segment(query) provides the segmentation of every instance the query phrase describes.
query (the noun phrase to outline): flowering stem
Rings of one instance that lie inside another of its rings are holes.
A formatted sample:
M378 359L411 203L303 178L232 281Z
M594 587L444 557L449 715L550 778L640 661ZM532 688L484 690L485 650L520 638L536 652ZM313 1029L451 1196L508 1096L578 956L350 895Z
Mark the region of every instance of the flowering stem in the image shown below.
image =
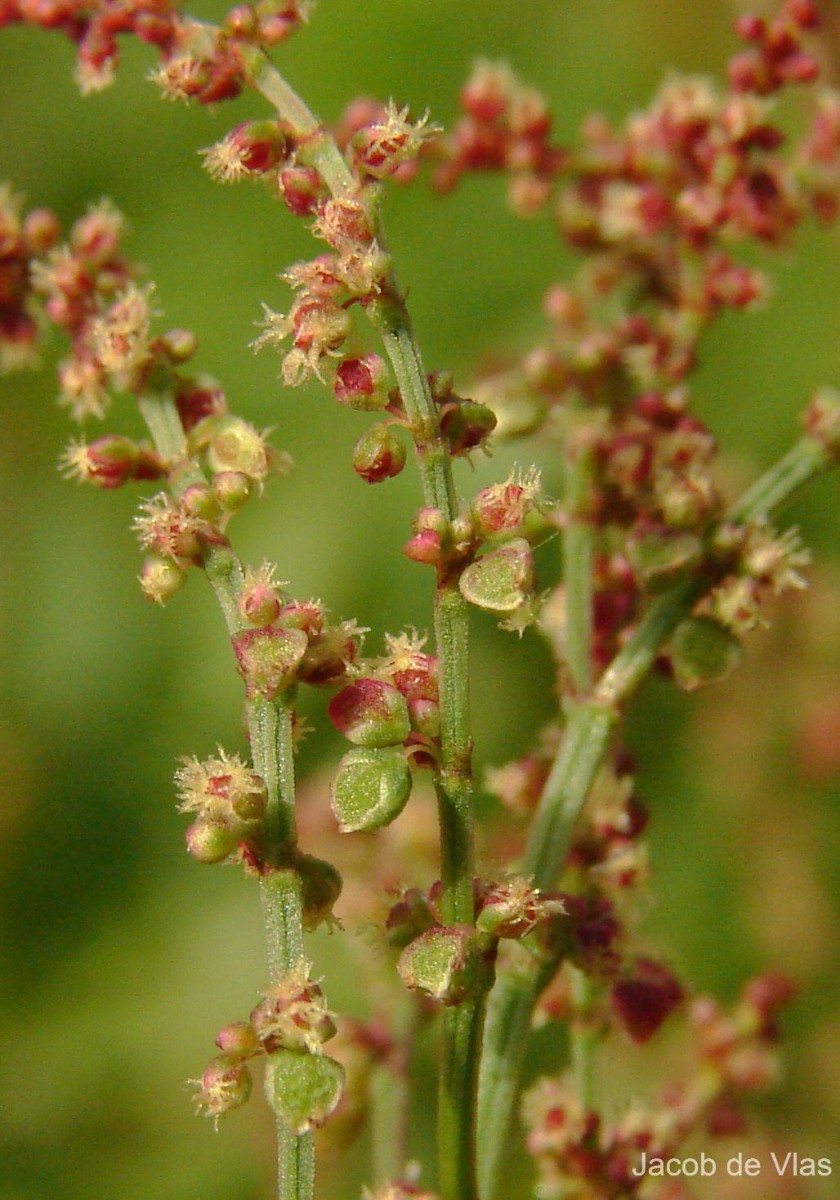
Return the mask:
M649 671L668 638L715 581L709 576L702 574L681 583L653 601L630 639L603 674L588 702L571 705L562 742L543 791L528 842L525 867L538 887L553 888L567 853L571 835L605 751L612 726L618 718L620 708ZM482 1166L482 1200L492 1200L498 1186L508 1133L519 1088L525 1046L516 1043L527 1038L533 1008L552 971L500 974L488 1005L479 1109L479 1135L486 1156ZM800 486L836 462L830 451L817 439L806 434L732 506L727 518L740 523L766 517L786 502Z
M278 866L288 861L297 839L294 815L295 780L292 732L293 706L285 696L272 701L256 696L245 705L254 768L264 781L268 795L267 813L268 857ZM300 877L295 870L286 868L273 871L261 878L261 894L271 983L295 968L303 956L302 903ZM159 456L170 465L172 492L177 498L192 484L205 482L202 472L185 458L185 434L173 398L165 392L144 394L138 404ZM278 1118L278 1200L314 1200L314 1156L312 1134L296 1135ZM237 606L237 596L245 576L236 554L226 544L208 544L203 551L203 564L224 615L228 632L233 636L245 627Z
M301 98L286 81L263 50L253 47L243 47L242 51L251 85L290 123L301 143L297 155L316 169L334 196L355 192L358 186L333 138Z
M471 925L474 920L473 882L474 854L468 651L468 610L456 582L441 581L435 595L435 632L439 666L439 694L441 721L441 762L436 781L441 847L442 914L444 922ZM473 996L443 1014L438 1114L439 1187L444 1200L477 1200L476 1176L476 1109L480 1055L486 996L492 981L488 977ZM399 303L374 305L371 319L383 337L414 433L425 503L438 508L451 523L457 513L450 461L440 430L426 375L405 307Z
M471 750L468 685L468 628L466 603L454 585L444 582L438 590L435 607L435 628L440 670L441 764L436 786L441 834L442 907L445 921L470 924L474 921L472 889L473 861ZM456 517L456 499L449 455L410 320L394 279L387 280L383 298L366 309L381 338L393 367L414 438L425 503L439 509L450 523ZM439 1113L439 1159L444 1200L471 1200L475 1195L475 1098L484 1004L482 996L444 1014ZM292 125L303 143L302 154L318 172L335 197L359 190L357 184L331 136L263 53L255 51L248 60L250 82Z

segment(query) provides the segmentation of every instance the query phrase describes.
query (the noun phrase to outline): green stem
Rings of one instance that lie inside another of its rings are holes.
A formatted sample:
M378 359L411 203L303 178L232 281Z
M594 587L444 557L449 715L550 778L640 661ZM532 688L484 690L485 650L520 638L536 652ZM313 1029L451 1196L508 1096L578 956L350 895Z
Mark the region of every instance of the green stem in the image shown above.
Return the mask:
M565 525L563 532L563 573L566 602L565 658L574 692L580 696L588 695L592 686L593 580L594 543L594 528L588 512L592 470L592 454L588 447L574 435L569 435L566 448Z
M584 702L570 706L562 745L545 785L538 809L529 832L523 871L532 877L537 888L549 890L556 886L557 876L568 851L572 832L576 824L593 779L603 757L616 716L612 709L596 703Z
M512 1116L517 1102L533 1012L537 999L556 969L556 964L541 968L535 961L525 959L523 950L523 965L499 972L488 1002L479 1081L478 1118L478 1137L482 1152L479 1161L479 1183L482 1200L492 1200L497 1193L511 1135Z
M738 522L747 522L767 516L784 505L797 490L816 475L836 463L836 459L824 443L817 438L807 435L794 444L790 451L759 478L730 509L729 519Z
M288 851L296 846L294 756L293 733L293 706L282 697L274 701L256 696L247 703L246 711L255 771L265 780L268 794L266 820L269 842L275 853L276 865L282 865L284 860L288 861Z
M267 823L270 859L279 865L286 861L296 842L294 808L295 788L294 755L292 736L293 709L283 697L274 702L255 697L245 706L254 768L264 781L268 792ZM292 971L304 956L301 889L299 873L291 869L279 869L263 877L260 885L271 983ZM185 457L187 443L173 397L165 392L143 394L138 403L158 454L170 467L172 492L177 498L192 484L207 483L198 466ZM278 1200L314 1200L314 1154L312 1134L295 1135L278 1118ZM241 563L228 545L211 544L204 549L203 566L216 595L229 633L233 636L245 627L236 603L244 577Z
M595 1000L595 986L589 976L577 968L571 967L572 995L574 1012L569 1027L571 1063L578 1100L585 1110L595 1108L595 1056L598 1040L596 1031L593 1027L591 1011Z
M543 792L530 834L526 856L526 869L533 873L538 887L553 887L567 852L571 834L607 746L609 732L621 706L644 679L671 633L712 585L713 579L700 576L679 584L652 602L636 630L599 680L590 702L574 705L570 710L563 740ZM491 1200L496 1193L524 1061L524 1043L529 1033L531 1012L546 980L532 973L500 974L489 1000L479 1103L479 1139L490 1151L482 1167L482 1200ZM829 451L816 439L806 435L759 479L729 511L728 520L746 522L768 516L785 503L800 486L836 463Z
M489 988L489 980L486 988L457 1006L446 1008L442 1017L443 1029L441 1052L438 1123L439 1191L444 1200L478 1200L476 1169L475 1113L486 995Z
M441 831L441 851L442 909L444 922L470 924L474 921L473 900L474 857L471 758L471 741L469 729L468 627L464 601L456 586L445 585L438 588L435 598L435 627L439 664L439 694L441 718L441 763L436 785Z
M469 727L467 607L456 588L444 584L439 588L435 608L435 626L440 669L441 765L436 787L441 824L442 904L445 920L471 924L474 918L472 895L473 859L471 753ZM386 298L368 307L370 319L380 334L395 373L415 441L425 503L439 509L451 524L457 511L451 464L418 345L394 278L385 287ZM472 1200L475 1196L475 1087L483 1012L483 998L444 1015L439 1123L439 1158L444 1200ZM303 141L303 153L336 197L358 191L358 185L330 135L264 54L253 52L248 63L251 83L295 129Z

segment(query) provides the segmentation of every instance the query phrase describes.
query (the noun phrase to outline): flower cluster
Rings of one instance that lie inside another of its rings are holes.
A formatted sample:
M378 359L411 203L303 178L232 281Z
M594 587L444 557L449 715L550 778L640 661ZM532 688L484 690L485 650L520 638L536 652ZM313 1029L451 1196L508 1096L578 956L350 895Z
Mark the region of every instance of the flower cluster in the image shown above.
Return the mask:
M23 199L6 184L0 184L0 371L5 372L37 362L38 312L37 299L33 293L32 261L52 250L60 236L60 229L56 216L48 209L35 209L23 216Z
M196 813L196 819L186 832L187 850L198 862L212 863L228 860L237 851L244 857L258 850L262 823L265 817L267 793L264 781L246 766L236 754L229 756L220 747L218 756L201 762L194 758L185 759L175 776L181 811Z
M245 1104L251 1092L251 1076L248 1061L260 1056L268 1056L267 1080L272 1086L273 1102L279 1116L299 1134L322 1124L338 1104L342 1094L344 1071L338 1061L324 1054L324 1044L336 1034L336 1028L319 984L311 978L311 965L302 959L292 971L280 978L254 1009L248 1021L236 1022L221 1028L215 1042L222 1053L211 1060L199 1080L192 1081L197 1085L195 1100L197 1111L217 1121L221 1116Z
M378 828L395 819L405 806L411 791L411 764L415 768L436 763L439 752L440 721L436 656L422 653L423 640L415 634L386 637L387 652L384 657L355 667L355 678L333 697L328 710L331 723L357 748L342 756L332 787L332 806L340 828L346 832Z
M658 1104L649 1107L635 1106L609 1124L581 1103L570 1080L542 1078L525 1096L523 1107L528 1147L538 1166L540 1195L550 1198L596 1196L611 1200L639 1195L663 1197L675 1195L661 1166L677 1154L688 1138L700 1131L714 1137L744 1129L743 1099L772 1085L776 1077L777 1011L791 998L791 986L779 976L763 976L748 982L739 1000L728 1013L706 997L694 1001L689 1013L696 1064L688 1078L664 1091Z
M76 46L76 79L83 94L100 91L112 84L119 61L118 36L133 35L156 49L160 56L160 66L153 76L168 97L211 104L239 95L247 74L247 51L253 47L273 46L287 39L308 17L312 0L259 0L254 4L236 6L229 11L222 26L215 31L181 16L178 5L167 0L93 0L4 0L0 8L0 27L18 22L64 33Z

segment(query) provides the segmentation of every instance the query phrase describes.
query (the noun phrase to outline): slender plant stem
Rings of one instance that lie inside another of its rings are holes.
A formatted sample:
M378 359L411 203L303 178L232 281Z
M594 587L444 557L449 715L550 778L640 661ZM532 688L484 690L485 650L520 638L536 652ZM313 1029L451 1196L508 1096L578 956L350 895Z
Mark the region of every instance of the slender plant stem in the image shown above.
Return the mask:
M585 425L581 424L572 430L565 444L565 524L563 532L563 573L566 602L566 627L565 646L566 662L571 690L579 697L588 697L593 685L593 620L595 529L589 510L593 468L593 455L587 439ZM574 1016L569 1023L570 1054L579 1102L586 1108L591 1105L594 1079L596 1042L586 1015L591 1003L590 982L581 971L573 971ZM585 421L585 409L580 418Z
M270 858L279 866L288 860L296 842L294 808L295 782L291 703L284 696L272 701L257 697L246 703L246 716L255 771L263 778L268 792L267 823ZM295 968L304 956L301 887L299 874L289 867L273 871L261 879L260 887L271 982L275 982ZM207 482L199 469L185 458L186 438L172 396L162 391L141 396L139 406L158 454L170 467L172 492L178 497L192 484ZM314 1155L312 1134L296 1135L278 1118L278 1200L314 1200ZM203 553L203 566L216 595L229 633L233 636L245 627L235 602L245 576L240 562L228 545L208 544Z
M570 707L564 736L538 806L526 852L526 869L533 873L537 887L553 887L568 849L571 834L605 751L611 726L617 720L620 708L644 678L670 635L714 582L713 577L702 575L679 584L652 602L637 629L601 677L589 701ZM536 973L519 972L510 976L500 973L488 1004L479 1104L479 1139L489 1152L482 1165L482 1200L491 1200L496 1195L509 1130L519 1088L524 1051L515 1038L527 1038L533 1006L547 980ZM821 441L806 435L759 479L729 511L728 520L746 522L768 517L786 502L799 487L837 462Z
M616 720L615 710L597 703L583 702L569 706L563 743L546 783L529 835L523 868L538 888L549 890L556 885L557 876L568 851L571 835L607 746L609 735Z
M569 1029L570 1043L570 1057L578 1101L584 1109L593 1109L595 1101L595 1061L598 1042L597 1033L593 1027L591 1011L595 997L595 983L579 968L570 967L574 1010Z
M573 433L567 440L565 458L566 472L563 540L563 570L566 604L565 656L572 687L577 696L588 696L592 686L593 587L594 527L588 512L593 463L591 451L582 438Z
M730 509L729 518L734 521L743 522L760 519L779 509L804 484L836 461L823 441L806 434L789 451L754 483Z
M494 1200L500 1186L501 1173L511 1135L511 1119L517 1101L534 1005L556 969L556 963L545 966L528 957L523 949L522 959L515 968L500 970L490 996L487 1010L479 1079L478 1136L481 1153L479 1159L479 1186L482 1200Z
M472 892L473 862L471 750L469 723L467 607L457 588L444 582L438 589L435 608L435 628L439 662L442 756L436 787L440 817L443 906L444 920L471 925L474 919ZM474 1200L477 1194L475 1180L475 1100L484 1006L483 995L444 1015L439 1111L439 1162L444 1200ZM380 301L367 308L392 363L414 438L425 503L439 509L451 524L456 515L456 498L449 457L422 359L397 283L391 276ZM334 141L265 55L256 52L248 62L251 83L295 129L303 141L302 154L317 170L335 197L358 191L358 186Z

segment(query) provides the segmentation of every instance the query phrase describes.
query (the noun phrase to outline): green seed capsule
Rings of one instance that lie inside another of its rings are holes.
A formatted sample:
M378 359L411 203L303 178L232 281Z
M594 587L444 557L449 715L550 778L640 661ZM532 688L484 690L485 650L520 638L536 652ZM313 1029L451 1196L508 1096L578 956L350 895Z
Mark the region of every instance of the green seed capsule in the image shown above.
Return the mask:
M344 1085L345 1071L337 1061L326 1055L286 1049L281 1049L270 1056L265 1075L265 1092L269 1103L278 1116L297 1136L322 1125L338 1104Z
M332 807L342 832L351 832L377 829L390 823L402 812L411 790L411 774L404 755L396 748L359 748L350 751L341 759L331 791Z
M702 686L722 680L727 677L740 661L742 649L739 639L723 625L709 617L694 617L680 623L671 640L670 653L675 679L679 687L687 691L693 691Z

